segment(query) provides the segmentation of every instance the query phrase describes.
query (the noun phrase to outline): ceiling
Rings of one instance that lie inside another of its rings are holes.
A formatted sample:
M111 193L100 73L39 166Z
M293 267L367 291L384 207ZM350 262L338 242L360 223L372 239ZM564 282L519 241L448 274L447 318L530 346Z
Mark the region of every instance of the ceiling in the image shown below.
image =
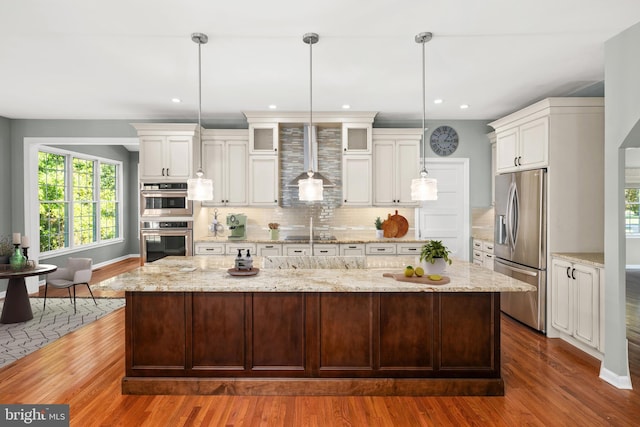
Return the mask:
M604 42L640 20L640 0L448 0L328 0L312 3L293 0L241 1L112 0L103 2L80 0L3 0L0 16L0 116L15 119L196 119L198 102L198 48L189 35L193 32L207 33L210 42L202 46L202 120L241 119L243 111L266 111L271 103L280 111L305 111L309 109L309 46L302 42L303 33L317 32L321 39L313 48L313 111L339 111L345 103L354 111L376 111L386 119L416 119L422 117L421 47L413 37L423 31L433 32L434 37L426 46L427 119L495 119L545 97L574 95L604 80ZM445 101L437 106L432 102L436 97ZM458 108L462 103L470 105L465 111ZM176 96L182 103L170 102Z

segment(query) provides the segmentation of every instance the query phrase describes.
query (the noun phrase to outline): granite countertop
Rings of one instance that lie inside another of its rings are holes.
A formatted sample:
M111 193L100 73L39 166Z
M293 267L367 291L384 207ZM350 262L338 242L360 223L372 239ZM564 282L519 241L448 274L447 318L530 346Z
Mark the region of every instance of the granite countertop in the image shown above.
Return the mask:
M464 261L454 260L443 275L450 277L451 283L444 285L433 285L402 282L381 276L384 272L401 273L406 265L417 265L415 256L335 257L285 257L294 258L287 269L273 268L261 268L257 276L235 277L228 274L227 270L234 265L234 257L224 256L214 257L206 256L168 257L107 280L101 282L97 289L124 291L174 292L520 292L535 291L534 287L523 282ZM324 263L321 268L309 269L303 264L312 259ZM366 268L357 265L349 258L364 258L366 263ZM263 266L263 258L254 257L254 266ZM270 258L286 258L282 257L265 257Z
M561 258L571 262L576 262L584 264L588 264L594 266L598 268L604 268L604 253L594 252L589 252L579 253L552 253L552 257Z

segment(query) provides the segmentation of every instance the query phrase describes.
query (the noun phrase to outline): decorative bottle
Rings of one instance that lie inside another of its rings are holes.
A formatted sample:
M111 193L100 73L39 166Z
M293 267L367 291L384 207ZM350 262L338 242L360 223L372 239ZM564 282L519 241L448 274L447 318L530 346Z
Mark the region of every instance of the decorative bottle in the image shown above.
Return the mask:
M19 270L24 268L26 263L26 259L20 250L19 245L15 245L15 250L13 254L10 258L10 265L11 269L15 270Z

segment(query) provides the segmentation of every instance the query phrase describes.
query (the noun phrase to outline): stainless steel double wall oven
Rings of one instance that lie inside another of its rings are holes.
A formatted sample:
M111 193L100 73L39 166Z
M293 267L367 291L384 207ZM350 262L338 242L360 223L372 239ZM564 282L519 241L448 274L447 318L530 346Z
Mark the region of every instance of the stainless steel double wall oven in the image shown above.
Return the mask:
M140 242L141 264L152 262L167 256L192 256L193 238L193 202L187 199L187 183L143 183L140 194Z

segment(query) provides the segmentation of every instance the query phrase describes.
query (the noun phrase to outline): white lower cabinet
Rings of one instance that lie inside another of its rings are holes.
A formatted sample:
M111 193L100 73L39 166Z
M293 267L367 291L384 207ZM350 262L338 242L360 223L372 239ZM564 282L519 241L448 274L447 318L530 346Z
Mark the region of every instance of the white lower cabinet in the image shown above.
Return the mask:
M313 244L313 255L318 256L339 256L339 244Z
M284 256L306 256L310 255L311 248L309 244L284 244Z
M477 239L473 239L472 251L473 251L472 255L473 263L474 264L481 266L490 270L494 270L494 265L493 242L484 240Z
M397 248L395 243L368 243L364 246L366 247L366 255L395 255Z
M256 253L256 243L238 242L232 243L226 243L225 246L226 247L225 254L228 255L238 255L238 250L242 250L242 254L246 256L246 250L249 250L251 255L254 256Z
M365 244L340 244L339 246L340 256L365 256Z
M256 246L256 256L282 256L283 251L282 244L268 243L270 244L262 243L258 243Z
M553 327L561 333L561 337L571 343L577 342L586 345L591 348L602 351L602 346L600 342L600 324L603 320L600 295L601 291L600 269L579 263L573 263L563 259L552 258L551 297L551 322Z
M209 243L201 242L195 244L194 254L199 255L225 255L225 243Z

